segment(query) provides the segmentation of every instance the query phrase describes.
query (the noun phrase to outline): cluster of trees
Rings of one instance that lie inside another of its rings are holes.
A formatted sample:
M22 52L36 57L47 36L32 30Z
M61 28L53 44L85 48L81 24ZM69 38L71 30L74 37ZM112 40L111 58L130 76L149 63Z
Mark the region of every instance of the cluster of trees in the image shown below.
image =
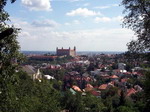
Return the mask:
M148 107L145 102L143 93L137 93L129 98L130 97L126 98L123 91L118 96L118 88L113 88L113 87L101 92L101 98L96 97L90 94L91 93L86 93L86 95L84 95L80 92L76 92L74 95L70 90L63 91L59 88L55 87L57 86L59 82L55 80L45 80L43 79L40 83L38 80L33 81L26 73L20 71L15 74L18 78L18 85L13 88L15 90L10 94L15 94L15 98L13 98L11 106L11 110L9 110L10 108L7 110L8 112L13 110L15 112L17 111L22 112L35 112L39 111L44 112L59 112L63 110L67 110L71 112L100 112L98 111L105 112L126 112L124 111L131 112L149 112L144 110ZM147 95L149 94L149 90L147 90ZM60 86L62 86L61 83Z
M125 27L132 29L135 33L136 37L137 35L137 40L133 40L127 44L129 52L130 57L137 57L141 56L138 54L144 52L145 54L143 58L147 59L149 62L150 52L149 54L150 48L150 1L148 0L122 0L122 4L125 8L124 13L126 13L126 15L123 22ZM149 81L150 76L150 72L148 70L145 74L144 85L144 93L140 96L144 95L143 99L142 100L145 105L145 109L139 109L140 111L149 112L150 110L150 92L150 79ZM139 106L139 107L143 104L137 106Z
M11 109L7 112L38 112L38 111L43 112L59 112L61 111L60 100L60 92L53 88L53 82L50 82L46 80L42 80L42 82L37 81L39 80L34 81L25 73L21 71L16 73L16 77L17 75L19 80L17 87L16 85L14 89L15 91L11 94L16 94L16 96L12 102L13 102L12 108L13 106L13 111Z
M19 85L18 84L18 82L16 74L15 75L17 68L18 70L18 66L16 63L16 59L18 59L18 63L21 62L21 57L22 57L18 50L19 50L18 41L17 43L16 37L17 39L17 34L19 31L19 29L15 28L12 26L7 25L6 23L9 19L9 15L4 9L5 4L6 6L7 0L1 0L0 3L0 101L0 111L4 112L9 112L9 111L14 109L15 105L16 97L15 90L15 86ZM15 0L10 1L13 3Z
M148 99L149 97L149 87L145 87L145 93L137 93L133 95L130 97L125 97L123 90L118 96L118 88L114 87L110 88L106 90L101 92L101 98L97 97L94 96L89 93L86 93L86 95L84 95L80 92L76 92L74 95L70 90L63 91L55 86L58 85L62 86L62 84L57 84L60 83L56 80L44 80L44 79L40 82L37 80L33 81L25 72L20 71L16 73L15 74L18 80L17 85L13 86L13 85L9 88L13 89L13 91L9 91L12 96L9 100L11 100L11 104L10 105L6 104L0 106L1 108L0 109L2 112L6 112L6 108L8 112L35 112L39 111L44 112L59 112L63 110L67 110L71 112L100 112L98 111L105 112L126 112L124 111L131 112L150 112L145 109L149 109L149 101L147 104L145 101L145 96L146 94ZM147 79L145 83L149 85L149 79ZM5 109L4 111L4 107L5 105Z
M75 95L70 92L71 91L66 91L63 96L62 99L62 105L61 103L62 107L66 110L69 110L69 112L97 112L105 110L105 107L100 98L95 98L97 97L90 95L92 94L87 94L86 96L82 96L82 94L78 92Z
M135 35L139 38L136 40L132 40L129 44L128 42L128 47L129 51L133 53L134 52L141 52L150 51L150 1L148 0L122 0L122 4L125 8L124 13L126 13L126 17L125 15L124 20L123 22L125 27L132 29L135 33Z
M51 76L52 76L57 80L59 81L60 79L62 81L65 74L66 74L66 70L64 69L43 69L41 70L43 74L51 74Z

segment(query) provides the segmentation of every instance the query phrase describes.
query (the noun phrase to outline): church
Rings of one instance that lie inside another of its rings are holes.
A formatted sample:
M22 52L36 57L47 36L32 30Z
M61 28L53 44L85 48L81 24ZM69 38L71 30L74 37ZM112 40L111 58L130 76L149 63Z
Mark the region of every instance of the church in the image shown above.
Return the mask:
M57 46L56 51L57 56L65 56L63 55L75 57L76 55L76 47L73 48L75 49L71 49L69 46L69 49L63 49L63 47L60 49L59 50Z

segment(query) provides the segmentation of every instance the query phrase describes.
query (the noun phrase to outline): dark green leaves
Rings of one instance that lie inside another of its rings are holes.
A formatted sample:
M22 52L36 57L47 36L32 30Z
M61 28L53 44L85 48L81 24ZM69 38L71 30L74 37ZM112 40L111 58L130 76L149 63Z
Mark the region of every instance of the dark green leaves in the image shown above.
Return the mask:
M136 40L134 40L127 44L129 51L133 52L137 52L150 51L150 1L148 0L123 0L122 3L122 4L125 8L124 12L122 12L126 14L126 17L125 15L124 19L123 23L125 27L132 29L135 33L135 35L139 38Z

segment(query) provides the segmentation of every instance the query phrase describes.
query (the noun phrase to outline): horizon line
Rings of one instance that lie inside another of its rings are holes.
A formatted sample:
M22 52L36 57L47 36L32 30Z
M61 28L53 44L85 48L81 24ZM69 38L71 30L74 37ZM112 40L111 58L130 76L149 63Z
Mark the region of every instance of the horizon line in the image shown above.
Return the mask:
M49 51L45 50L41 51L42 50L38 51L40 50L19 50L22 52L26 51L29 52L57 52L55 51ZM126 51L75 51L78 52L128 52Z

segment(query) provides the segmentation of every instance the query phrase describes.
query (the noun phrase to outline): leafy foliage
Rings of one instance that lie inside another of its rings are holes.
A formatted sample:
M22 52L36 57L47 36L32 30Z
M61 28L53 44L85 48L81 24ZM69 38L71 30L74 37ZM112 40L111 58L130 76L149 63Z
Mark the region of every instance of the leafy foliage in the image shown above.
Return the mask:
M60 111L60 92L54 89L52 85L53 85L53 83L46 80L42 80L42 82L37 81L33 81L26 73L22 72L18 72L17 74L19 77L19 83L15 90L17 94L18 102L20 111L34 112L40 111L41 112L56 112Z
M0 33L2 33L8 29L13 29L11 34L7 35L0 35L5 37L0 37L0 101L1 99L0 106L0 110L3 112L8 112L13 110L18 107L17 99L16 94L14 89L18 84L18 80L16 75L16 70L18 70L18 66L19 62L21 62L22 55L19 52L19 46L17 40L16 40L19 29L15 28L12 26L7 25L6 22L7 21L9 20L9 16L7 12L3 11L5 10L3 9L6 4L7 0L4 0L0 1ZM13 1L10 2L14 2L14 0Z
M148 71L147 73L146 71L145 77L146 75L144 84L145 86L144 90L145 94L145 103L146 101L145 111L148 111L146 112L150 111L150 71Z
M62 106L65 107L63 108L72 112L98 112L104 110L105 107L100 99L87 93L87 95L86 96L82 96L82 94L77 92L74 96L70 91L66 91L68 92L65 92L63 97L62 100Z
M134 40L129 43L128 42L128 47L129 51L133 52L137 52L148 51L150 50L150 1L148 0L123 0L122 3L122 4L125 8L124 13L128 13L127 14L124 18L124 20L123 22L125 27L127 27L133 30L137 36L139 38L136 40Z

